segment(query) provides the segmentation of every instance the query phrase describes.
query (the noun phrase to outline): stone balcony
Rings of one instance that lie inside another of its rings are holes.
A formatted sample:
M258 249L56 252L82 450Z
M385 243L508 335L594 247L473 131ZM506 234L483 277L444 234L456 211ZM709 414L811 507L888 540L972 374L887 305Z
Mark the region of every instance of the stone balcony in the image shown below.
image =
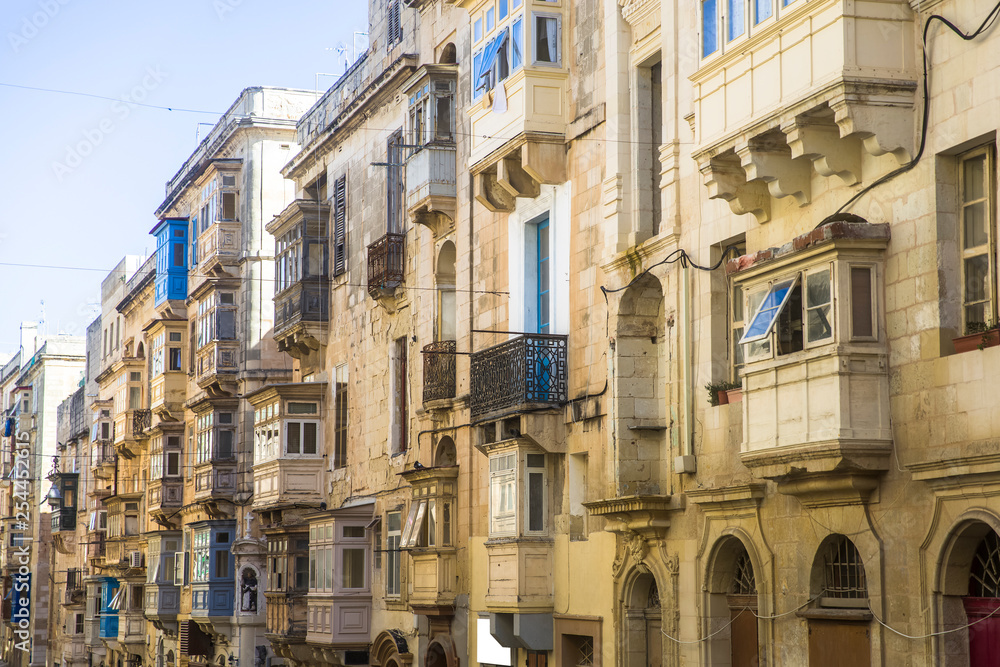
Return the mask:
M917 71L914 18L906 1L845 3L835 0L792 3L777 15L755 27L748 36L727 45L705 59L693 77L695 145L693 153L712 198L725 199L736 214L752 213L761 224L771 218L771 200L790 197L798 207L810 203L815 176L838 178L838 183L853 185L861 181L864 158L891 155L893 160L876 168L880 173L911 160L915 149Z

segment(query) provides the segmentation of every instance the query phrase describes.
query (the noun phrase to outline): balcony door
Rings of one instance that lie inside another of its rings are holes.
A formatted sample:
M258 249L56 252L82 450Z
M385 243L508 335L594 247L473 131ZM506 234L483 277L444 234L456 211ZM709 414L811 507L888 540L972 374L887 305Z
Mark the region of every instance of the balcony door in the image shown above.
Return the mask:
M550 300L552 292L551 287L551 230L549 218L545 216L535 224L535 272L532 298L536 304L535 323L535 331L540 334L551 334L550 322L551 318ZM535 345L528 348L536 352L531 356L538 400L542 402L548 402L550 398L553 373L551 357L545 353L547 347L543 345Z

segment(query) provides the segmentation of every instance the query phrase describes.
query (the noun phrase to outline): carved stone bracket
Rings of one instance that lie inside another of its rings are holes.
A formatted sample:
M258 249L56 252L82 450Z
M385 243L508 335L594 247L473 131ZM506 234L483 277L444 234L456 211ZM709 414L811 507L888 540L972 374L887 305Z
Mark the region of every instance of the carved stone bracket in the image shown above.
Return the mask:
M820 175L828 177L837 176L847 187L861 182L861 139L856 137L841 138L839 129L835 124L797 119L781 129L786 135L792 158L806 158L812 161L813 166Z
M750 213L754 215L758 223L765 223L770 219L771 207L770 196L766 184L762 181L748 182L746 172L735 155L731 154L723 157L714 157L707 160L701 165L700 170L704 177L704 182L709 190L709 198L722 199L728 202L732 211L739 215Z
M790 149L782 132L773 132L751 139L745 144L735 147L748 181L760 180L767 184L768 191L775 198L793 196L800 207L809 204L811 195L809 162L793 159Z
M914 153L914 129L915 115L914 102L916 83L912 81L900 81L875 84L856 83L843 89L837 99L831 100L829 105L835 114L835 120L840 129L842 138L853 135L861 139L865 150L876 157L890 152L899 164L906 164Z

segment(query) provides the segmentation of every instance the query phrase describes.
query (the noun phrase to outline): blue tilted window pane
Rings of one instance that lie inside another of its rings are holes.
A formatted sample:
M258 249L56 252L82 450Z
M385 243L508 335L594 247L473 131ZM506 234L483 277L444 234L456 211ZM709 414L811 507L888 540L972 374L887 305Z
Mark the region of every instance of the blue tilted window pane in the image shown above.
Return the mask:
M754 19L756 25L769 18L773 15L773 0L755 0L755 14Z
M702 5L702 57L707 57L718 50L718 0L703 0Z
M728 0L727 33L729 42L744 34L745 30L745 0Z
M549 221L547 220L537 225L537 278L538 282L537 289L537 329L538 333L549 333L550 329L550 230Z
M778 316L786 304L796 282L797 278L775 284L761 303L745 331L743 337L740 341L741 344L763 339L769 335Z

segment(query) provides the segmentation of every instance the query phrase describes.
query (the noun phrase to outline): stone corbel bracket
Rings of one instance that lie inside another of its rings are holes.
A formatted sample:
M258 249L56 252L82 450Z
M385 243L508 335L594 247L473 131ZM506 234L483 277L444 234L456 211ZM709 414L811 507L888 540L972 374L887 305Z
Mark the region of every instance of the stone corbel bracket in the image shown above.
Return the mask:
M727 156L710 158L701 163L700 170L704 178L704 184L709 188L709 198L726 200L734 213L739 215L750 213L754 215L758 223L765 223L770 220L771 208L770 195L766 184L762 181L748 182L744 169L735 155L731 154Z
M837 176L847 187L861 182L861 138L853 136L841 138L838 126L829 122L815 122L809 119L797 118L792 123L782 127L793 159L804 158L811 160L814 168L821 175L827 177Z
M751 182L757 180L763 181L771 195L777 198L793 196L800 207L810 204L811 190L810 184L811 170L808 161L794 160L790 149L782 132L774 132L753 138L744 144L736 146L736 152L745 171L747 180Z
M842 138L854 135L860 139L865 150L874 157L890 153L900 165L908 163L915 152L915 93L917 85L915 81L882 82L868 84L856 82L842 88L839 95L829 102Z

